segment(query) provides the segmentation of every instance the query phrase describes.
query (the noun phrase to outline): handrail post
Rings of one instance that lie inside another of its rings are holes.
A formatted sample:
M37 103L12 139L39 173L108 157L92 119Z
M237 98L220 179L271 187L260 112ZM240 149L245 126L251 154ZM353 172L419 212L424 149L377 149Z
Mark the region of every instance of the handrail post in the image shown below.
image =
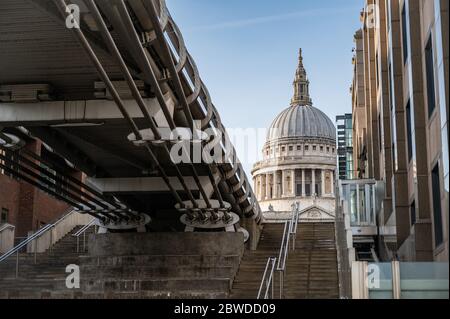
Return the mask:
M86 250L86 232L83 232L83 254Z
M77 253L79 253L79 236L77 236Z
M271 281L271 286L272 284L271 291L271 299L274 299L274 277L272 274Z
M283 285L284 287L283 282L284 280L283 275L283 271L279 271L280 283L280 299L283 299L283 292L284 288Z

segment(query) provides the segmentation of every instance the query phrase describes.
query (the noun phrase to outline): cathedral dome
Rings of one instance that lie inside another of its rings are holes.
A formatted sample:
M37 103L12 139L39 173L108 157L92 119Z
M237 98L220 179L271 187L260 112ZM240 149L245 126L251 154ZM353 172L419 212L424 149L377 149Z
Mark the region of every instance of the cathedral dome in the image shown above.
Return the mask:
M325 113L314 107L309 105L295 105L286 109L277 116L269 128L268 133L267 140L270 141L278 139L298 137L301 138L320 138L329 140L334 143L336 139L335 127L333 123Z
M298 65L293 83L294 91L294 95L291 101L291 106L279 114L275 119L269 129L267 137L268 142L279 139L288 138L316 138L325 139L334 144L336 140L336 133L334 125L327 115L320 110L312 106L312 101L309 94L309 82L306 71L303 64L302 50L300 49L299 54Z

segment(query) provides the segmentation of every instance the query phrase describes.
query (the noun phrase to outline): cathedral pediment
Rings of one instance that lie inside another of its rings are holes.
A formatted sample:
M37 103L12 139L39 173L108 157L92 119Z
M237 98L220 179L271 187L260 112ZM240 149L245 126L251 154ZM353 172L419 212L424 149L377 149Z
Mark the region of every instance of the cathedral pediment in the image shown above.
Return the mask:
M299 212L299 219L302 221L334 221L335 217L335 215L331 212L329 212L320 207L316 205L312 205L312 206L306 208Z

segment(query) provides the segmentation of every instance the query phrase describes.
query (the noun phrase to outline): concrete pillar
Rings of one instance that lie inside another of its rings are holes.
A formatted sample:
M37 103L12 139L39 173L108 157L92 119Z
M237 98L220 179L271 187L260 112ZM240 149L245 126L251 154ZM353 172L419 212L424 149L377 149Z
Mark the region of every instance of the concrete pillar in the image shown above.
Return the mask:
M291 170L291 194L294 198L296 196L295 183L295 170Z
M312 169L311 172L312 176L311 189L312 190L311 193L313 197L315 193L315 169Z
M301 195L302 197L306 197L305 182L305 169L302 169L302 181L301 179L302 185L302 193Z
M321 196L324 196L325 194L325 170L323 169L321 169Z

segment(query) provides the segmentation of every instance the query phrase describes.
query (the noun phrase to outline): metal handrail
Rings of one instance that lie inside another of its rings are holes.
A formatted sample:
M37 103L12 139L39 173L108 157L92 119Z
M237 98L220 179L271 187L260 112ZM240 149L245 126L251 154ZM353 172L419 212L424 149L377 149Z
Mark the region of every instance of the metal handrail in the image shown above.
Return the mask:
M286 221L285 223L283 235L278 258L277 269L276 269L279 274L280 282L280 299L284 298L283 297L285 270L286 272L286 262L288 254L289 248L290 235L292 230L292 222L290 221Z
M295 244L298 226L299 215L300 211L299 206L300 208L300 204L298 202L292 205L293 209L292 215L291 224L292 225L290 234L291 236L292 241L292 245L291 246L292 250L295 250Z
M16 271L15 276L18 277L19 265L19 252L22 248L27 246L30 243L36 240L49 231L50 231L57 225L71 214L77 211L72 208L54 223L48 224L43 227L39 229L34 233L29 236L24 240L14 247L12 248L4 254L0 256L0 263L4 261L12 255L16 254ZM36 263L37 257L37 246L34 250L34 263Z
M269 257L267 261L266 265L257 296L257 299L261 299L261 293L262 293L264 285L265 285L265 289L263 298L262 299L269 299L269 292L271 292L271 296L273 300L274 294L274 276L275 266L277 259L278 258L273 257Z
M89 223L85 225L79 230L76 233L72 234L72 236L77 238L77 252L80 252L80 246L79 239L80 241L80 236L83 235L83 251L86 251L86 232L90 227L95 226L96 226L96 220L94 217Z
M17 245L1 256L0 257L0 262L4 261L6 259L17 252L22 248L27 245L27 244L40 237L46 232L54 226L52 224L48 224L43 227L23 241L21 242Z
M277 267L277 271L281 271L285 270L288 250L289 244L289 236L291 232L291 221L286 221L285 223L283 235L279 253Z

